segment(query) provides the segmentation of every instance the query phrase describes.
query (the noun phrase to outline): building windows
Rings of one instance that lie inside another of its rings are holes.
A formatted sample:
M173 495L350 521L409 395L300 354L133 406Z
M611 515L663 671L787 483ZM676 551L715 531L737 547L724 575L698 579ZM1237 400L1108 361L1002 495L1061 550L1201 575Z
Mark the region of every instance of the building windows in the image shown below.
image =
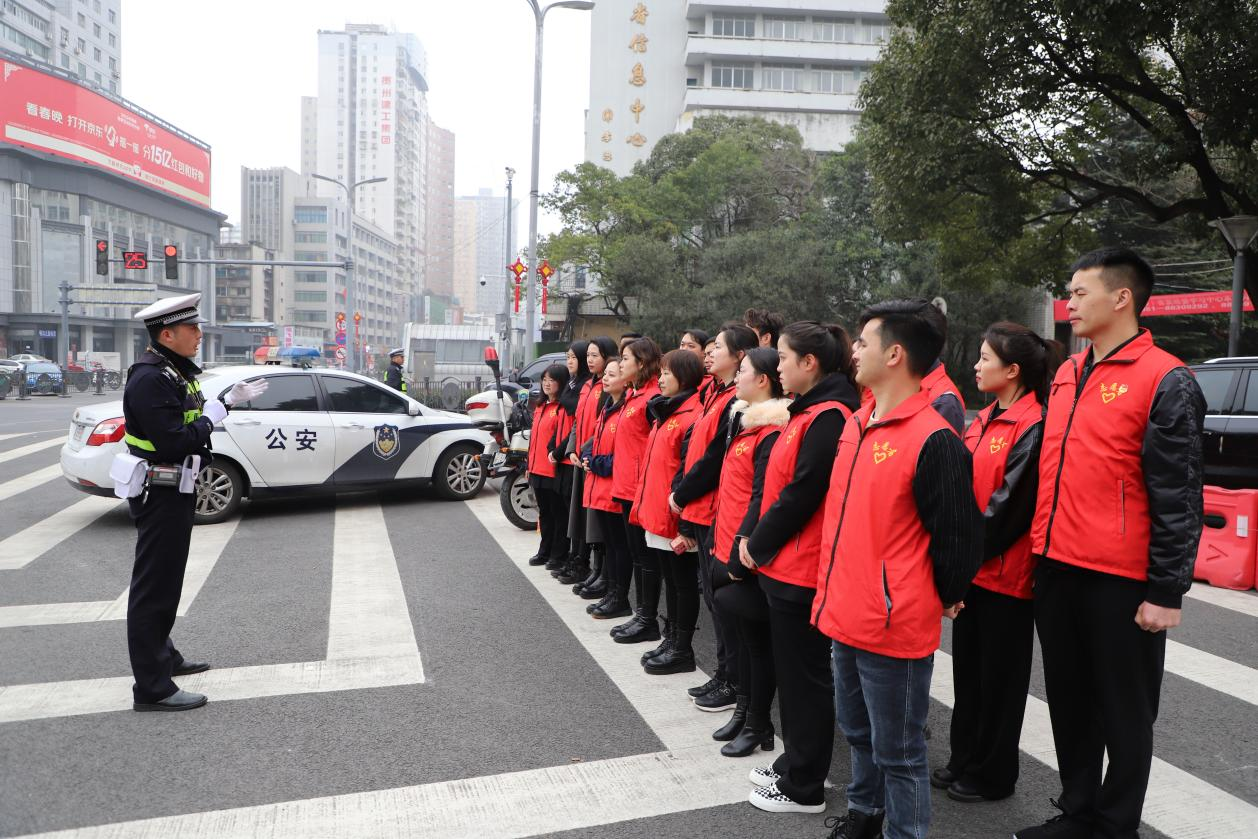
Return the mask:
M755 16L741 16L720 14L713 16L713 36L718 37L745 38L755 38Z
M327 243L327 235L326 231L299 231L295 233L295 242L300 243Z
M117 71L117 59L111 56L108 60L110 71Z
M93 23L93 31L94 37L100 39L102 32L101 27L99 23Z
M108 19L111 24L116 24L116 11L111 8L108 12Z
M100 48L96 47L95 46L93 56L95 61L100 62L102 59L102 53Z
M777 91L801 91L806 89L805 74L805 69L803 65L765 64L762 67L762 89Z
M316 310L312 311L308 310L295 309L293 312L293 318L295 322L302 323L323 323L329 320L326 312L322 310Z
M313 283L326 284L327 278L325 271L296 271L294 275L296 282Z
M82 38L77 38L77 52L80 54L86 50L86 41Z
M853 43L857 41L857 21L852 18L814 18L813 31L813 37L814 41L845 43Z
M116 38L115 34L111 33L108 36L108 43L110 47L116 47Z
M323 206L296 206L294 212L295 218L295 222L299 224L327 224L327 208Z
M79 28L86 28L87 23L85 15L82 13L77 13L76 17Z
M50 52L47 46L24 33L11 27L0 21L0 41L6 41L11 44L15 44L22 48L30 51L44 61L48 60Z
M871 44L881 44L886 42L889 38L891 34L891 25L888 23L871 24L864 25L863 42Z
M864 78L866 71L862 68L815 68L814 73L814 80L813 91L821 93L855 94Z
M804 40L806 36L806 19L799 17L777 17L765 16L763 38L777 40Z
M294 301L300 303L327 303L327 294L326 290L320 290L318 291L294 291Z
M753 87L753 65L721 65L713 64L711 70L711 87L742 89L748 90Z

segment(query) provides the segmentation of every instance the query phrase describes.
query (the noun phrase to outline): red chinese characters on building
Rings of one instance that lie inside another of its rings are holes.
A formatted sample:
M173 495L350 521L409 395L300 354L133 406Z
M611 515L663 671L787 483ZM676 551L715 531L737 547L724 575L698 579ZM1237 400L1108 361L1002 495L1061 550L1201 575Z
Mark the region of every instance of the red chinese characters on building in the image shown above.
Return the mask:
M380 118L379 132L381 145L389 145L392 141L391 136L393 124L393 76L385 75L380 78L380 100L379 104Z

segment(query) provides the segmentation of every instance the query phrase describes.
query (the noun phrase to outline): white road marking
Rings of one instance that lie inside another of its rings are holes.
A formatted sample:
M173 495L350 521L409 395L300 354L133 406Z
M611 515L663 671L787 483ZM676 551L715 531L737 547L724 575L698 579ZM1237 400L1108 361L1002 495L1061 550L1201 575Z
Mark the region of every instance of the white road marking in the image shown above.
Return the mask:
M62 470L60 464L55 464L0 484L0 501L6 500L62 476Z
M22 436L26 436L36 432L19 432L15 433L8 433L0 434L0 441L3 441Z
M104 601L32 604L0 607L0 628L43 625L79 623L125 619L129 592L129 587L113 601ZM234 519L220 524L199 526L194 529L178 612L178 616L185 616L237 528L240 519Z
M1167 640L1165 671L1176 675L1253 705L1258 705L1258 670L1183 644Z
M1199 601L1254 617L1258 617L1258 593L1251 591L1237 591L1212 587L1200 582L1195 582L1185 596Z
M120 499L89 496L32 525L0 542L0 570L14 570L23 568L81 529L91 524L102 516L120 507Z
M2 463L42 451L55 446L62 446L65 442L65 436L60 436L53 439L30 444L0 453L0 463Z

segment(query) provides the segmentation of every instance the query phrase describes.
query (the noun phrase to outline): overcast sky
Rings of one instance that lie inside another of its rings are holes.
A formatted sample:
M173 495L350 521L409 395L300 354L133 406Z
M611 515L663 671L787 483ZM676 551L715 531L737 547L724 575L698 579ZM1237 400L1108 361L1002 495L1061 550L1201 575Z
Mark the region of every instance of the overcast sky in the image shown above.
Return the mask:
M515 195L521 200L520 243L525 246L530 156L534 17L525 0L222 0L122 0L122 95L212 146L212 205L238 224L240 167L286 166L300 171L300 97L317 94L317 30L342 30L346 23L378 23L417 35L428 54L429 112L437 124L456 133L456 195L474 194L481 186L503 195L506 165L515 169ZM584 113L588 98L590 12L556 10L547 15L543 97L540 190L545 194L555 174L582 161ZM543 216L540 228L544 234L558 227Z

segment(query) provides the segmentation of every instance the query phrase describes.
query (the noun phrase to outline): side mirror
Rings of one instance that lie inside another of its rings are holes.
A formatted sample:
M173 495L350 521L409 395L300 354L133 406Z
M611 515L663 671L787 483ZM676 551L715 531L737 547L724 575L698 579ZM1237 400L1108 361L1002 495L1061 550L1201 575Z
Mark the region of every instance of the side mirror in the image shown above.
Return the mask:
M526 388L531 385L531 377L522 375L517 379L517 383L525 387Z
M410 417L421 416L421 410L419 404L415 402L409 402L407 412Z

